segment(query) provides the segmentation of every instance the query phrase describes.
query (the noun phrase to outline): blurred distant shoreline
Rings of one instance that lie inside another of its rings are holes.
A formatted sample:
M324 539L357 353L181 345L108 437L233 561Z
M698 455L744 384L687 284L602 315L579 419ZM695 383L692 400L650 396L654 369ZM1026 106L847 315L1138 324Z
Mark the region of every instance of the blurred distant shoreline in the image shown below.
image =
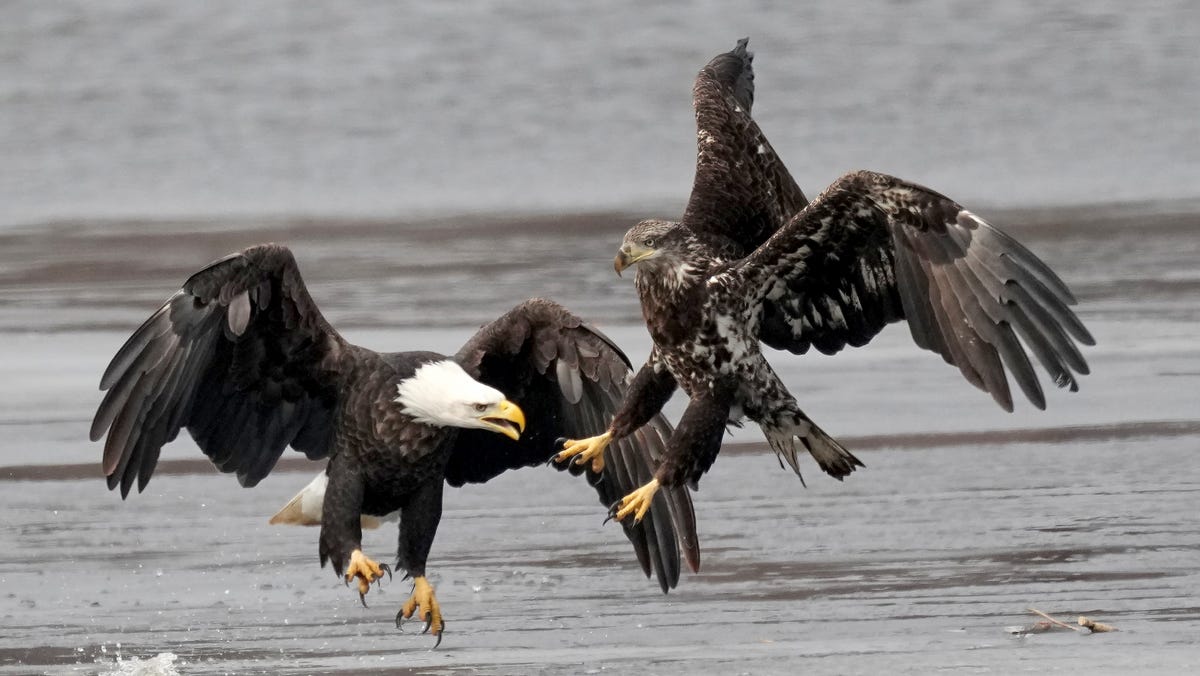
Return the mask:
M294 236L303 239L385 236L412 237L420 241L464 234L484 235L504 227L508 232L537 233L593 232L600 228L620 233L645 217L676 219L682 215L683 204L623 210L555 210L540 212L486 211L436 214L394 215L281 214L173 215L157 216L147 215L51 218L0 226L0 243L15 239L74 236L124 238L128 236L178 238L197 236L219 239L253 234L265 238ZM964 206L1003 230L1048 232L1052 229L1105 229L1131 226L1161 228L1200 228L1200 199L1180 199L1037 206Z
M619 323L639 324L639 310L627 284L613 276L609 261L625 230L643 217L679 217L681 206L660 209L521 214L504 213L409 217L283 216L200 218L63 219L0 230L0 331L124 330L140 321L192 272L211 260L258 243L275 242L292 247L313 293L328 316L341 327L406 328L433 326L477 326L521 299L539 295L554 298L585 316L600 316ZM1147 267L1136 253L1152 246L1180 264L1200 247L1200 200L974 209L985 220L1011 233L1049 261L1084 301L1139 287L1153 294L1200 293L1200 283L1189 271ZM1106 260L1107 269L1099 269L1088 260Z

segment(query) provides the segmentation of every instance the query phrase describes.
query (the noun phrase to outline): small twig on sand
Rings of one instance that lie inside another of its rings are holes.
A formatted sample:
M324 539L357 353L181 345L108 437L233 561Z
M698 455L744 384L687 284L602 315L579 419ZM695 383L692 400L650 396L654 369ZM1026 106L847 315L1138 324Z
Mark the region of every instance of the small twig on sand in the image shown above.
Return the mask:
M1078 627L1062 622L1035 608L1029 607L1027 610L1040 616L1057 626L1077 632L1083 631Z
M1077 621L1079 625L1088 629L1094 633L1100 633L1117 631L1117 628L1111 625L1106 624L1094 621L1084 616L1079 616Z

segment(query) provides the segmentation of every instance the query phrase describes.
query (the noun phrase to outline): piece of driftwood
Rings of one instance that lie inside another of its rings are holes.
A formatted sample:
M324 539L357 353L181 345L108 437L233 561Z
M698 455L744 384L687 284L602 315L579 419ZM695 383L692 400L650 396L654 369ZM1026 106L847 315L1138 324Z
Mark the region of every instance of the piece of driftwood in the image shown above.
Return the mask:
M1084 616L1079 616L1077 621L1079 625L1088 629L1093 633L1101 633L1117 631L1116 627L1104 623L1096 622Z
M1044 618L1055 626L1077 632L1083 631L1080 628L1058 620L1043 612L1035 608L1030 607L1027 610Z
M1056 629L1069 630L1075 632L1082 632L1086 630L1090 633L1103 633L1117 631L1117 628L1111 625L1095 621L1085 616L1079 616L1077 620L1077 626L1059 620L1038 609L1030 607L1028 611L1045 619L1030 625L1006 627L1006 631L1015 635L1023 635L1047 632Z

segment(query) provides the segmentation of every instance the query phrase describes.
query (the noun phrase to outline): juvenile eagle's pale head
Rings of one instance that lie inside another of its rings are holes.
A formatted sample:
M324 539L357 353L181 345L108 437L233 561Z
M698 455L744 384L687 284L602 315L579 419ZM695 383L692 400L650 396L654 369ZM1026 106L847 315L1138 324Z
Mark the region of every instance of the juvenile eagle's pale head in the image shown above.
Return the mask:
M403 412L418 422L435 426L482 429L502 434L514 440L518 439L525 426L525 416L518 406L505 398L501 392L471 378L457 363L448 360L428 363L418 368L413 375L397 384L398 395L395 401L403 406Z
M618 275L629 266L639 263L639 271L650 274L654 278L671 286L680 284L705 269L708 258L700 241L681 223L652 219L641 221L626 233L614 262L614 268Z
M641 221L626 233L614 262L614 268L619 276L629 266L645 261L665 261L673 251L672 245L678 243L680 227L678 223L660 220L651 219Z

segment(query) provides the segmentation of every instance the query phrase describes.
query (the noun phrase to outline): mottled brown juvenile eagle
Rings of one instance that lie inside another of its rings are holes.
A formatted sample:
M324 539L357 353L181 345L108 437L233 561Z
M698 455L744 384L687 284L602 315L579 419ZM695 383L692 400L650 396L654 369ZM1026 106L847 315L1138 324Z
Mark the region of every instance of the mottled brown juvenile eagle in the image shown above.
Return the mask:
M1043 409L1046 401L1025 349L1030 350L1058 386L1077 390L1075 373L1089 372L1076 343L1093 344L1093 338L1069 308L1076 301L1060 278L1024 246L947 197L916 184L866 170L845 174L809 203L750 115L753 98L752 56L741 39L734 50L717 56L699 73L693 89L698 145L695 183L681 222L643 220L627 232L615 260L616 272L637 264L636 286L654 347L605 433L567 442L555 459L603 468L603 448L636 432L681 386L690 399L654 479L613 506L615 517L641 519L658 489L695 484L716 458L727 423L747 417L759 424L775 452L799 474L796 439L824 471L840 480L863 464L806 416L762 355L761 345L802 354L813 348L825 354L868 343L888 323L906 319L916 344L937 353L1008 411L1013 405L1005 368L1034 405Z
M398 563L414 580L414 590L397 615L397 625L417 610L440 641L444 625L440 608L426 576L426 561L441 515L443 483L485 482L507 470L546 463L557 450L556 438L599 433L618 407L632 373L628 359L610 340L553 301L527 300L481 329L453 357L430 352L379 353L348 343L325 321L305 286L291 252L280 245L260 245L218 260L190 277L123 345L100 380L106 393L91 427L93 441L107 435L102 462L110 490L119 486L123 499L136 482L140 492L151 478L161 448L184 428L221 471L235 472L243 486L254 486L268 474L288 445L314 459L328 457L318 554L349 582L357 578L360 596L389 569L362 553L360 517L400 511ZM678 583L681 552L695 570L699 556L690 496L683 488L667 492L646 521L625 530L646 576L653 570L664 592ZM608 452L605 473L585 472L605 506L652 477L671 429L660 416Z

